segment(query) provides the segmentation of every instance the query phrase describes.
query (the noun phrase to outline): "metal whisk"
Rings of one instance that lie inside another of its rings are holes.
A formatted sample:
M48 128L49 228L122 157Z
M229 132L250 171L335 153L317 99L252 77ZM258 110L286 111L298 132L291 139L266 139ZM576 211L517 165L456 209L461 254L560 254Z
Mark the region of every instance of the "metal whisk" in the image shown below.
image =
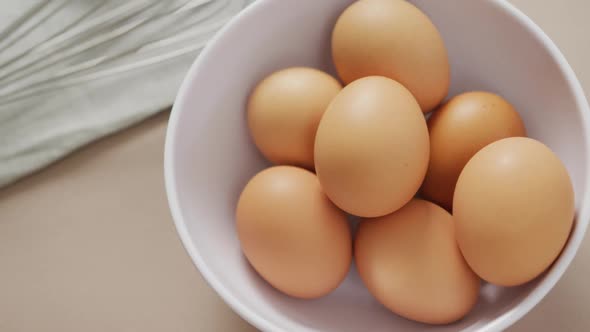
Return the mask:
M251 0L130 0L126 1L110 0L44 0L34 5L0 32L0 107L15 106L21 101L53 93L58 93L60 89L150 66L188 54L198 52L205 44L208 38L230 18L246 6ZM76 15L63 18L64 10L76 8Z

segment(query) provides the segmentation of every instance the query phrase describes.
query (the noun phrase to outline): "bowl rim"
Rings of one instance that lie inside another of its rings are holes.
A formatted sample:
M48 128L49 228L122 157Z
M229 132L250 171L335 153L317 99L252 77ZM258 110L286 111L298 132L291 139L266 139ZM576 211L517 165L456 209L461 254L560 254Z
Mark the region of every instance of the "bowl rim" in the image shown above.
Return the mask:
M222 28L215 35L192 64L182 83L173 105L165 138L164 157L164 171L165 187L169 206L177 232L185 249L193 262L206 281L237 314L254 326L264 331L286 331L237 298L225 285L216 278L192 242L179 202L176 184L175 161L176 131L183 108L184 101L191 92L190 88L192 79L201 71L202 64L206 62L212 52L228 32L238 29L240 24L245 18L256 15L266 9L273 0L257 0L235 16ZM590 218L590 175L586 175L584 201L580 202L576 225L570 236L567 246L541 282L525 298L521 303L479 328L478 332L500 331L509 327L524 316L542 300L556 284L573 260L583 240ZM590 109L583 89L573 70L557 46L532 19L506 0L487 0L518 22L545 47L565 77L569 88L574 94L577 108L581 114L584 138L586 143L586 165L590 158Z

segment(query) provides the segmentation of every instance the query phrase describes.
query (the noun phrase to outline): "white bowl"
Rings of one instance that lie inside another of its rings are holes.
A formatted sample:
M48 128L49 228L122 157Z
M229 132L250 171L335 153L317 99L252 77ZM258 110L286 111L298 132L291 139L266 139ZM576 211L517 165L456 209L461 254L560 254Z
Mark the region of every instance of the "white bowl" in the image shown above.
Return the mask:
M409 321L393 314L377 303L364 288L353 267L348 277L338 289L326 297L311 301L293 299L274 290L255 273L242 255L234 226L234 210L239 193L249 178L267 165L255 148L248 134L245 118L246 101L253 86L266 75L276 70L291 66L310 66L333 72L330 57L330 34L336 18L352 0L259 0L240 14L211 41L187 74L174 106L168 129L165 156L165 173L168 199L178 232L191 258L209 283L234 310L253 325L266 331L496 331L508 327L534 307L554 286L572 260L582 240L590 218L590 205L588 168L590 115L584 94L572 70L555 45L531 20L504 0L449 0L443 1L421 0L412 1L429 15L441 32L448 48L452 69L451 95L467 90L482 89L500 93L516 106L525 121L529 135L544 142L556 152L568 168L575 187L577 212L577 222L565 250L547 274L524 286L516 288L501 288L490 285L484 286L477 306L466 318L452 325L428 326Z

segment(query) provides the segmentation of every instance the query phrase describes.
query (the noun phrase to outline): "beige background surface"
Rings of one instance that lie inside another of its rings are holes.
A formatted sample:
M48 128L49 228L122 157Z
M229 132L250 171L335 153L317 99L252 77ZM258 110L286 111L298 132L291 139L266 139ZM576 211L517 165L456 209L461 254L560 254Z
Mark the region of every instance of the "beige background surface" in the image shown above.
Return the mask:
M136 127L93 144L43 171L0 191L0 332L57 331L61 332L126 331L255 331L233 313L206 284L185 253L175 232L168 210L164 191L162 161L165 129L168 116L167 112ZM510 331L590 331L590 288L586 285L590 272L590 233L576 259L564 277L546 299ZM586 17L590 9L590 0L551 1L547 0L511 0L539 24L556 42L565 54L588 93L590 89L590 20Z

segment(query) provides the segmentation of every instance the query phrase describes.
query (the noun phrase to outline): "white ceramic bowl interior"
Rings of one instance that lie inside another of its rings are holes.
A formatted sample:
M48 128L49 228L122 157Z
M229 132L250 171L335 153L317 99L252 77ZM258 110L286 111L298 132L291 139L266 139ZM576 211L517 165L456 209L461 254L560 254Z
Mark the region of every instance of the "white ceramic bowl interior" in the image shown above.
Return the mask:
M244 11L221 31L196 61L184 82L173 109L166 143L165 172L169 202L178 231L189 254L208 282L235 311L258 328L268 331L496 331L508 327L535 306L553 287L572 260L582 240L590 217L588 187L589 112L583 92L569 65L553 43L533 22L505 1L499 0L418 0L412 1L429 15L442 34L449 52L452 70L451 96L463 91L482 89L500 93L517 107L526 124L529 135L544 142L556 152L568 168L575 187L577 207L577 222L566 248L549 272L528 285L507 289L485 284L477 306L464 320L448 326L428 326L412 322L392 314L374 300L363 286L353 267L343 284L329 296L311 301L293 299L271 288L253 271L241 253L234 225L234 210L240 191L251 176L268 165L256 150L248 134L245 118L245 106L250 91L259 80L273 71L290 66L310 66L333 72L330 57L330 33L337 17L352 0L259 0Z

